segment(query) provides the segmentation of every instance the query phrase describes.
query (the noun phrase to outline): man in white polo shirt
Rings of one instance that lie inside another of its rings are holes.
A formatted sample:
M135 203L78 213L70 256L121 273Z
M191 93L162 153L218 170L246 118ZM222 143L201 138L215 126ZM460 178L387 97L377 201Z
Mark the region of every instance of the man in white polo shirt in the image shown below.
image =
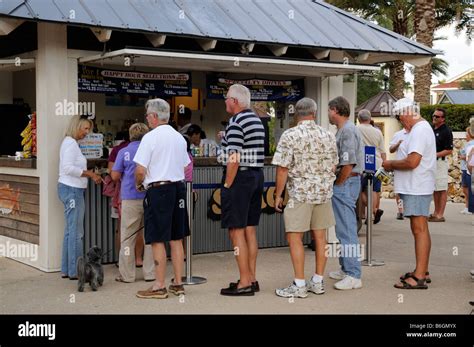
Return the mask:
M427 289L429 256L431 247L431 241L428 226L428 220L430 204L435 187L436 165L436 143L434 134L428 122L419 115L419 107L409 98L403 98L396 102L393 110L399 120L409 132L408 138L400 144L397 154L397 160L384 161L383 166L388 171L395 170L394 182L395 192L399 194L403 202L405 216L410 218L410 225L415 241L416 266L415 270L400 277L400 282L394 285L399 289Z
M156 280L151 288L137 292L137 297L163 299L168 297L168 291L176 295L184 295L184 288L181 281L184 261L184 253L182 239L189 235L189 229L186 205L186 188L184 182L184 169L190 162L186 147L186 142L182 135L172 128L168 123L170 112L170 106L164 99L151 99L146 103L146 116L148 124L153 130L144 136L133 160L137 165L135 174L137 190L147 188L144 204L145 228L145 242L152 245ZM165 241L170 243L174 274L174 281L169 287L167 292L165 283L166 269L166 258Z

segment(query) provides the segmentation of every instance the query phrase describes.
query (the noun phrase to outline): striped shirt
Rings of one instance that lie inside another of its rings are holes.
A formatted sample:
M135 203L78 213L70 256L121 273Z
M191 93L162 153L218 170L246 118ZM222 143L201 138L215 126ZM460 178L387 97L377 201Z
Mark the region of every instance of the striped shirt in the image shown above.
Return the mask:
M264 163L264 148L265 132L264 127L260 119L253 111L247 109L238 113L231 118L226 129L225 135L222 141L222 151L219 160L223 165L227 165L229 156L234 153L240 153L240 166L245 167L263 167Z

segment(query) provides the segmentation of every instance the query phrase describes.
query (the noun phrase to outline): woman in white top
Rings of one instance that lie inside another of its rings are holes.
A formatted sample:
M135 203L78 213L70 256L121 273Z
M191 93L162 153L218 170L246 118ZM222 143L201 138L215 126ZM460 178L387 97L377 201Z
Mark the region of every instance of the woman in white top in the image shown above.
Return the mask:
M58 193L60 200L64 203L65 225L65 229L62 253L61 274L62 278L77 279L76 263L79 256L83 255L83 245L82 241L84 233L84 221L85 209L84 194L87 187L88 177L90 177L95 183L100 184L102 180L101 176L97 175L92 171L87 170L87 161L80 149L77 141L84 138L92 128L94 123L85 116L74 116L71 120L60 148L60 155Z

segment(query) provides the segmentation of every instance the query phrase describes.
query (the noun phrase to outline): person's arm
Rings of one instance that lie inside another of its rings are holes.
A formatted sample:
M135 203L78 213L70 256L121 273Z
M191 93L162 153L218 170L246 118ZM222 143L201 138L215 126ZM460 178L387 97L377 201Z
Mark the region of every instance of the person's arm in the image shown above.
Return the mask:
M389 149L390 153L392 153L396 152L403 141L404 140L400 140L395 144L390 146Z
M280 166L277 167L276 175L276 179L275 200L275 207L274 207L277 212L282 212L283 204L283 191L284 191L288 176L288 168Z
M114 162L109 161L108 163L107 172L110 173L112 172L114 164L116 163Z
M227 155L229 155L226 168L226 176L224 184L226 188L230 188L235 180L240 163L240 153L242 150L244 142L244 135L242 127L237 123L231 123L226 131L227 147Z
M339 152L339 164L340 170L335 182L336 185L342 185L349 177L355 165L357 165L357 158L355 149L359 147L357 140L356 134L354 133L344 131L341 135L341 138Z
M445 157L452 154L453 150L453 136L451 131L450 130L447 134L448 137L446 145L446 149L443 150L439 152L437 152L437 157Z
M126 153L121 150L118 154L114 163L110 162L109 163L109 170L111 177L114 182L116 182L120 181L122 174L125 170L124 163L124 154ZM111 167L110 164L114 164Z
M351 173L354 166L355 165L350 164L348 165L339 166L341 167L341 168L335 182L336 185L342 185L349 177Z
M412 170L418 167L421 161L422 157L423 156L418 153L414 152L411 152L405 159L401 160L392 160L384 161L382 165L383 166L385 170L389 171L398 170Z
M452 154L452 150L442 150L444 151L437 152L437 157L444 157Z
M100 175L95 174L92 170L83 170L82 168L75 166L75 156L78 149L74 148L72 144L70 144L61 149L62 152L60 163L61 162L62 169L66 175L76 177L86 177L90 178L97 184L101 183L102 179Z
M136 164L135 175L135 183L137 191L144 191L145 189L143 185L146 176L147 170L151 160L151 151L152 151L151 147L148 143L148 139L146 135L141 141L133 160Z
M147 169L141 165L139 164L136 165L135 174L135 184L137 191L143 191L144 189L143 184L146 174Z
M228 160L226 172L225 185L226 188L230 188L232 185L236 177L240 162L240 154L238 153L235 153L231 154Z

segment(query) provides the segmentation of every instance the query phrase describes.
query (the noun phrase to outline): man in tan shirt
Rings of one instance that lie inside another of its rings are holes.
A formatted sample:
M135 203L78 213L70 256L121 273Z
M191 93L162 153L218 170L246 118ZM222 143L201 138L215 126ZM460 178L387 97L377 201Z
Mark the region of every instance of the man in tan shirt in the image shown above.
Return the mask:
M360 124L357 127L361 134L365 146L371 146L376 147L376 169L381 168L382 162L386 160L386 155L383 134L379 129L371 125L371 114L369 110L363 109L358 112L358 119ZM384 210L379 209L380 201L381 183L375 176L373 179L373 202L374 224L379 223ZM360 203L360 207L364 209L361 212L367 207L367 178L362 178L362 187Z

